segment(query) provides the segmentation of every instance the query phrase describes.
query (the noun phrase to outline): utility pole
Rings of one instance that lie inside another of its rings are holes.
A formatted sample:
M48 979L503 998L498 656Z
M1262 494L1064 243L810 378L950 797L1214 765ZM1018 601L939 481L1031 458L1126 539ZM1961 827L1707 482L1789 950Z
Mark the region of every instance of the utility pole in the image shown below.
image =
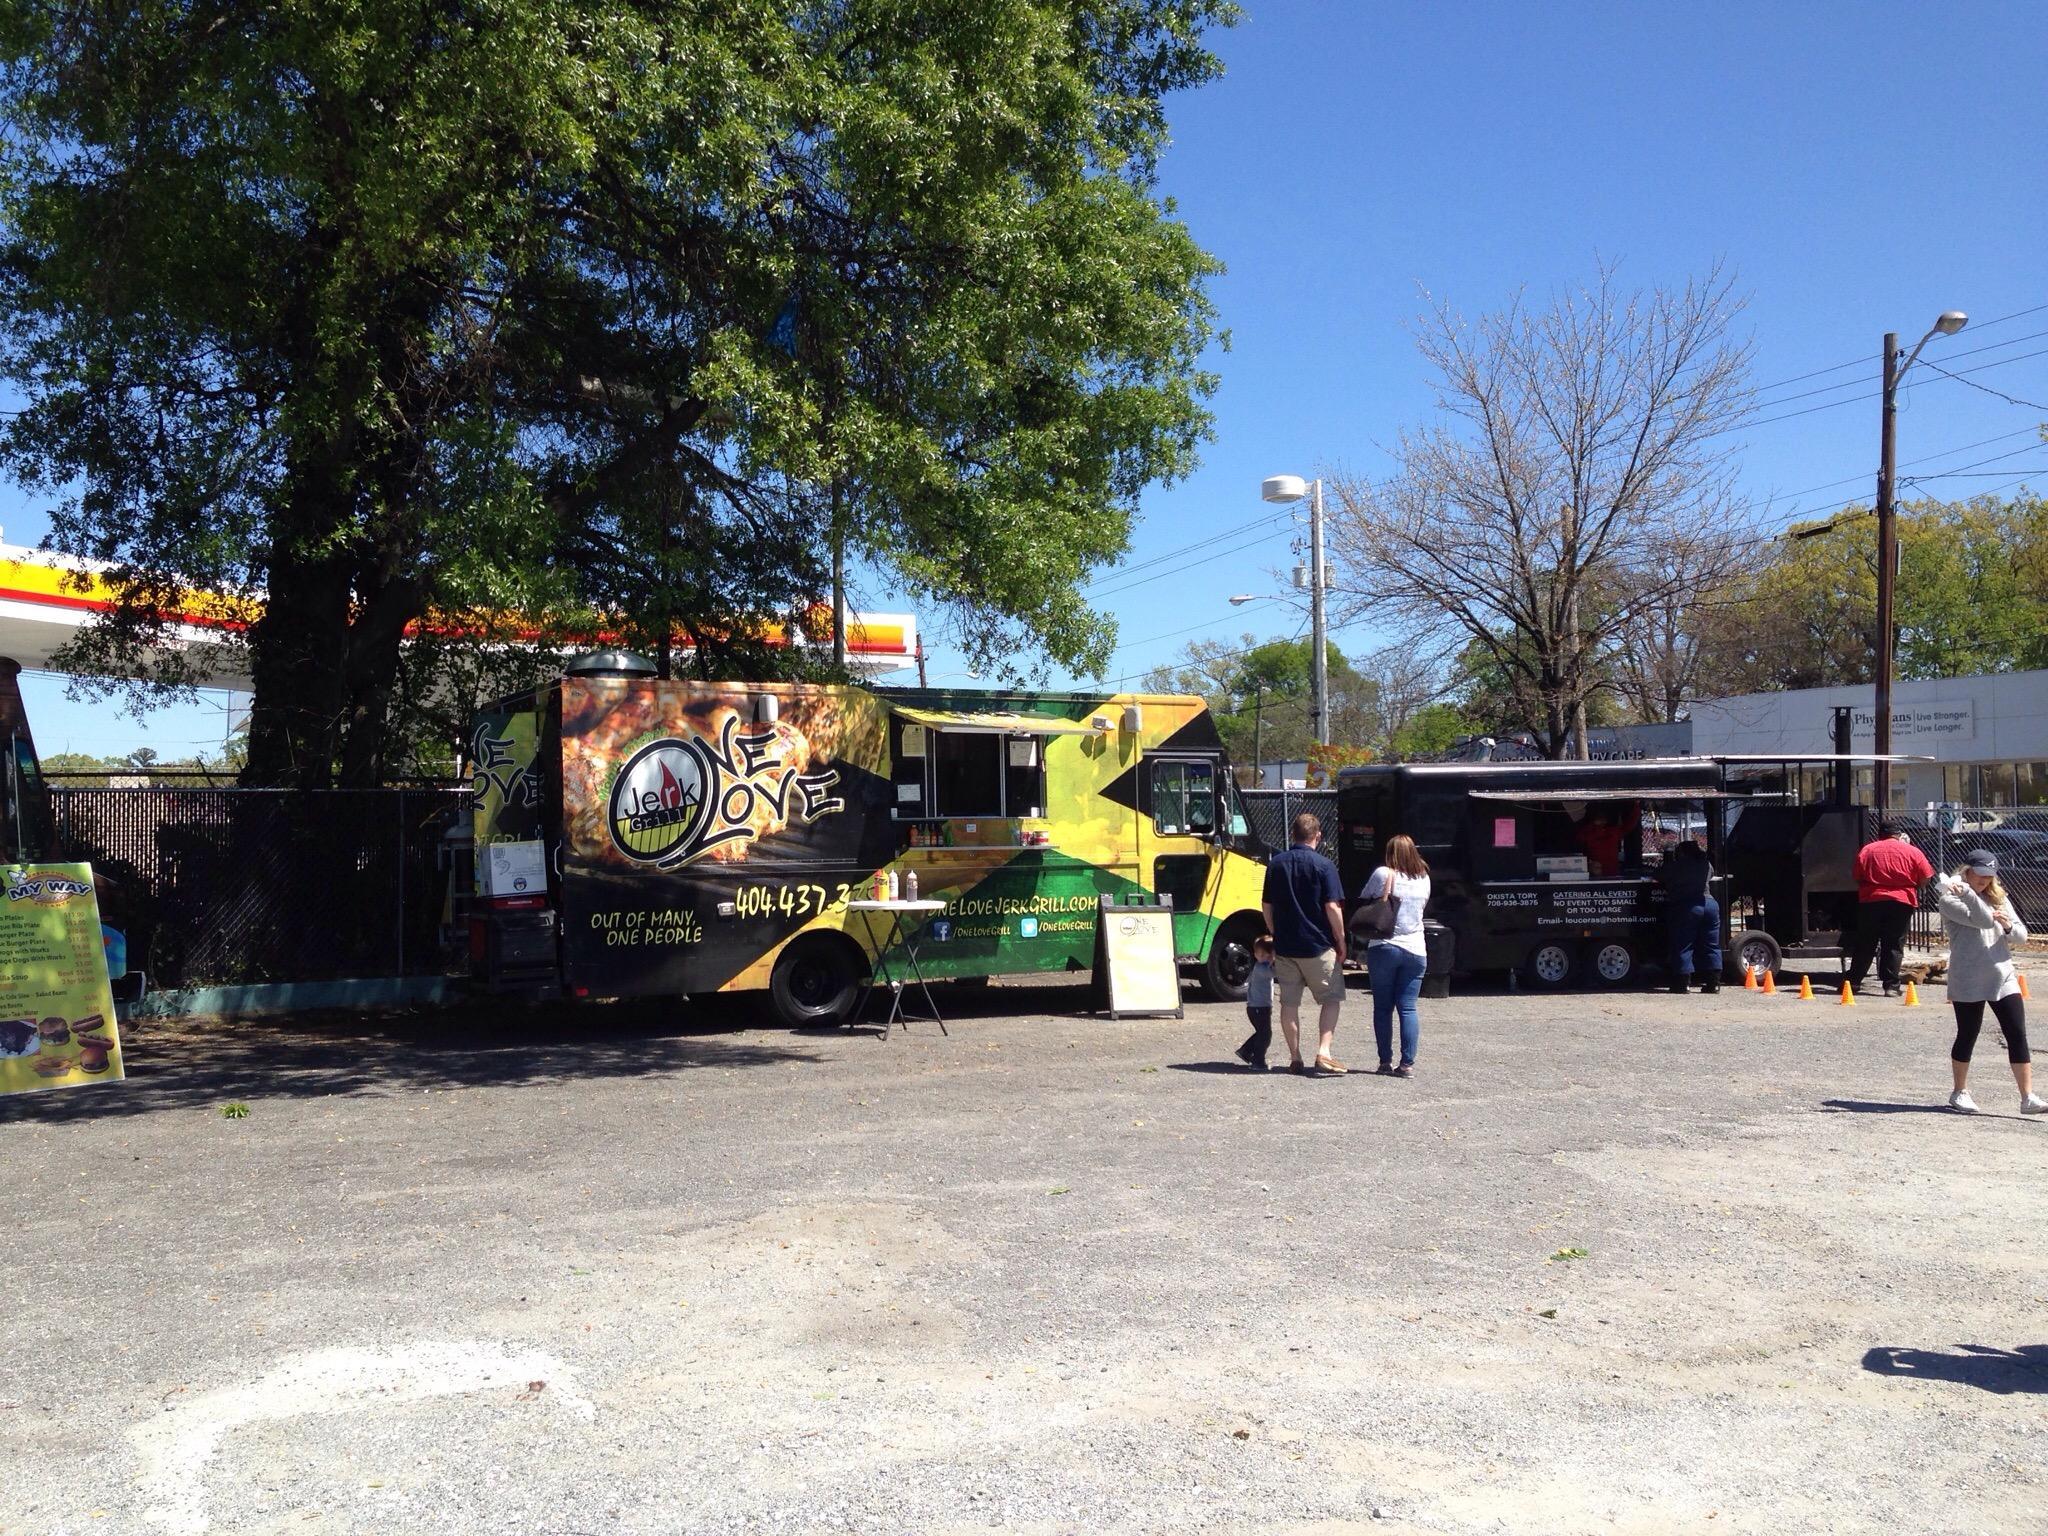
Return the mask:
M1312 653L1312 733L1316 744L1327 745L1329 741L1327 659L1327 637L1325 599L1324 525L1323 481L1319 476L1310 487L1311 540L1310 563Z
M1901 363L1897 332L1883 335L1882 439L1876 501L1878 529L1877 630L1874 712L1874 800L1880 817L1890 812L1890 768L1892 711L1891 702L1895 654L1894 586L1899 559L1894 506L1896 403L1898 387L1928 341L1937 335L1954 336L1968 323L1963 311L1943 312Z
M1269 503L1291 504L1307 497L1310 503L1310 559L1306 576L1311 598L1311 708L1313 741L1320 746L1329 744L1327 685L1327 634L1325 593L1324 524L1323 479L1305 483L1298 475L1267 476L1261 486L1262 499Z
M926 654L920 633L916 641L915 658L918 671L918 685L921 690L928 687L926 663Z
M1876 492L1878 555L1876 579L1876 617L1877 631L1874 710L1874 802L1880 818L1890 812L1890 799L1891 701L1894 666L1894 578L1897 561L1896 526L1894 504L1896 409L1899 351L1897 333L1885 333L1883 340L1883 375L1881 425L1881 457Z
M1263 703L1263 678L1256 678L1255 683L1255 709L1254 768L1263 783L1262 725Z

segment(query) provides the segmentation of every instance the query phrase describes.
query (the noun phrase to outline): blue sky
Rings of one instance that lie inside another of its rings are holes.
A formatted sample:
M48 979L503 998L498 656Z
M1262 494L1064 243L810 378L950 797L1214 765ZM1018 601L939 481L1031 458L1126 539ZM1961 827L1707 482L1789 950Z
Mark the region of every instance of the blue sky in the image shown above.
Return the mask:
M1200 240L1229 265L1214 291L1233 345L1215 356L1217 436L1193 478L1147 496L1129 564L1204 542L1193 554L1094 587L1123 630L1110 675L1141 673L1201 636L1294 634L1302 617L1283 600L1231 610L1232 593L1279 593L1292 530L1268 524L1257 486L1266 474L1385 470L1384 443L1431 412L1425 377L1407 330L1428 289L1469 312L1496 307L1519 287L1538 297L1588 278L1603 257L1632 285L1675 284L1721 260L1738 277L1763 405L1741 442L1744 484L1772 513L1869 496L1878 442L1875 372L1884 330L1913 341L1944 308L1968 310L1972 326L1926 353L2003 393L2048 403L2048 207L2039 155L2048 141L2048 33L2034 4L1361 4L1249 0L1245 23L1220 38L1226 77L1176 101L1163 183ZM1920 489L1959 496L2048 465L2048 450L2018 433L2048 416L1923 372L1905 397L1898 431L1903 474L1972 469ZM123 749L147 741L168 758L221 735L220 704L165 713L143 727L61 701L61 687L31 680L29 702L43 751ZM42 520L13 493L0 491L0 519L11 542L35 542ZM934 680L962 681L958 654L936 646ZM1360 650L1374 637L1354 630L1337 641Z

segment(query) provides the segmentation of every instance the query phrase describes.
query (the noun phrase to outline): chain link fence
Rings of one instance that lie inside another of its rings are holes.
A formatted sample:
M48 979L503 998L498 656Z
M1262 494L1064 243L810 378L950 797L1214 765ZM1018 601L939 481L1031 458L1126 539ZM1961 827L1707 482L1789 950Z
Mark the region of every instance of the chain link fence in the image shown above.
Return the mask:
M1252 831L1274 850L1284 849L1290 845L1292 819L1302 811L1312 812L1320 819L1324 835L1319 851L1334 860L1337 841L1335 831L1338 797L1334 790L1287 790L1246 789L1239 791L1246 819Z
M447 886L438 851L447 814L466 803L467 789L439 786L305 792L160 785L137 787L75 787L53 783L50 795L57 845L69 857L90 861L100 877L104 914L129 935L131 966L148 971L153 987L177 987L432 974L443 968L439 931Z
M1951 805L1897 819L1940 875L1954 873L1968 853L1982 849L1993 853L2000 863L2000 880L2024 924L2033 932L2048 937L2048 806L1969 806ZM1910 937L1919 944L1938 948L1943 942L1940 921L1929 896L1916 915Z

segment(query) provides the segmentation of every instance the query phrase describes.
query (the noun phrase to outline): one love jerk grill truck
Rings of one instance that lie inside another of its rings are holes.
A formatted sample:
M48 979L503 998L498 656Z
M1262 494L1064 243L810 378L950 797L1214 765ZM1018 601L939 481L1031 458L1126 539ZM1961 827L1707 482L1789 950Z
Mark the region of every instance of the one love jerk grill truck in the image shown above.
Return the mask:
M1213 721L1201 699L1153 695L889 689L842 685L664 680L644 659L615 651L577 660L559 679L485 708L473 729L469 858L456 860L473 979L490 990L597 999L765 990L782 1020L798 1026L845 1019L886 935L848 907L890 876L945 906L923 925L920 964L933 979L1090 969L1101 898L1170 901L1175 955L1214 998L1242 997L1259 917L1265 848L1248 829Z

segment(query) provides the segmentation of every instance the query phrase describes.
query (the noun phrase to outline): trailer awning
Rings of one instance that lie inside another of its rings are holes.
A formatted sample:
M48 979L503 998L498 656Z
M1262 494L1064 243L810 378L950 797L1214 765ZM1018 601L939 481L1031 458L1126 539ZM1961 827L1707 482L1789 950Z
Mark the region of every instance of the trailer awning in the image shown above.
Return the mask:
M1623 786L1610 789L1599 788L1480 791L1470 791L1468 798L1513 803L1557 804L1596 801L1628 800L1645 801L1672 800L1751 800L1776 798L1770 795L1758 795L1709 787L1661 786L1634 787Z
M1086 722L1047 716L1006 713L984 713L952 712L898 707L895 712L906 720L937 730L973 734L1028 735L1098 735L1097 728Z
M1888 754L1852 753L1848 754L1783 752L1775 753L1712 754L1711 761L1727 764L1819 763L1926 763L1938 761L1935 757L1919 754Z

